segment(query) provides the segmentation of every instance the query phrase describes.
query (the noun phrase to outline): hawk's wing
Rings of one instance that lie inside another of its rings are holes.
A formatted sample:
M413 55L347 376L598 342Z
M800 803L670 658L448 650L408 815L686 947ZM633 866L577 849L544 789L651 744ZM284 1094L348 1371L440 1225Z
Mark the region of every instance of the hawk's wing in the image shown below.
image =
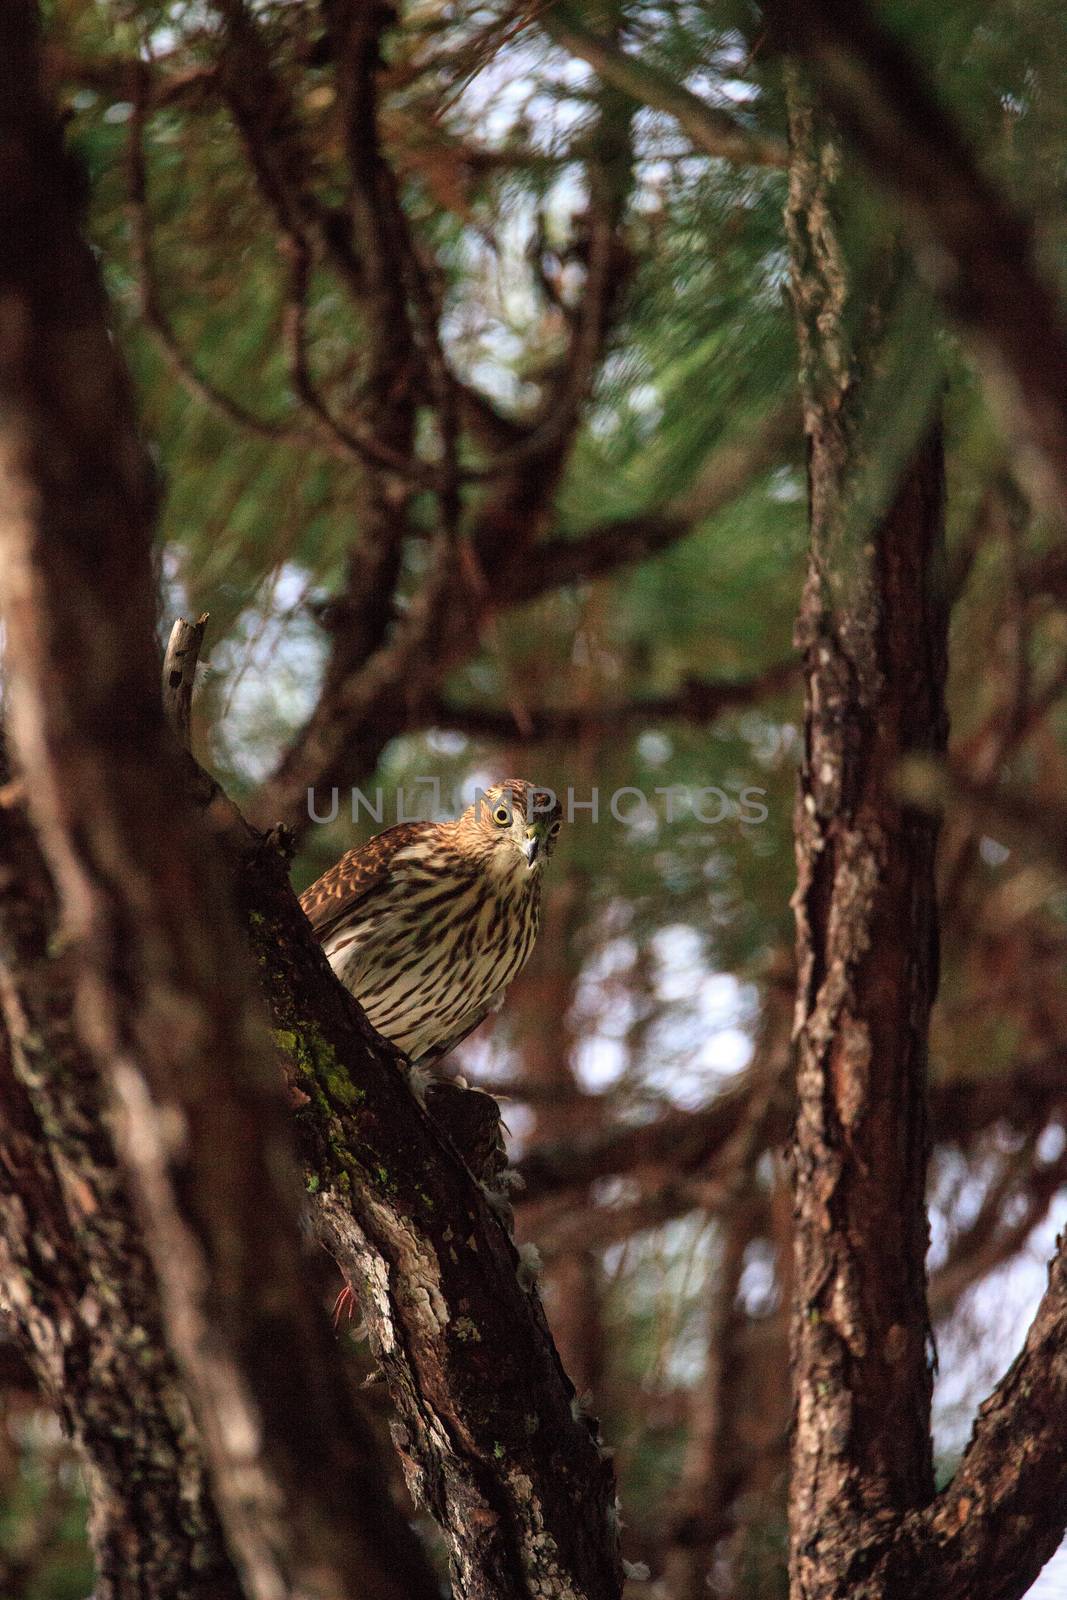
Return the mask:
M397 852L433 829L433 823L417 821L397 825L372 838L368 843L347 852L302 894L300 903L320 944L325 943L336 929L347 920L356 906L389 875L393 859Z

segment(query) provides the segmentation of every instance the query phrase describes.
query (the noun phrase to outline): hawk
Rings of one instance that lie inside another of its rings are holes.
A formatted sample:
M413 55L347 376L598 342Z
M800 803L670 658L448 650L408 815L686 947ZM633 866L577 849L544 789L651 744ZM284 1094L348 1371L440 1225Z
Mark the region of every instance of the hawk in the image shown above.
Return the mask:
M487 1015L502 1005L508 986L528 960L539 928L543 872L562 826L561 809L553 794L520 779L507 779L487 791L453 823L411 822L394 826L344 856L305 892L300 901L336 975L359 1000L371 1024L415 1065L424 1068L459 1044Z

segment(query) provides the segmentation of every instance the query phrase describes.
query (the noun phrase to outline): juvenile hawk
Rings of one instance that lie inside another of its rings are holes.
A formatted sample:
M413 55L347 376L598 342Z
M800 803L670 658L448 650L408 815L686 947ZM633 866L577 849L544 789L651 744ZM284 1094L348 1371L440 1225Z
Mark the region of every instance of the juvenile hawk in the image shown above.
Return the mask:
M454 823L403 822L346 854L303 894L302 905L335 973L359 1000L371 1024L415 1063L428 1064L456 1046L492 1011L501 1007L508 986L530 956L539 925L543 872L562 825L560 807L552 795L522 780L508 779L489 790Z

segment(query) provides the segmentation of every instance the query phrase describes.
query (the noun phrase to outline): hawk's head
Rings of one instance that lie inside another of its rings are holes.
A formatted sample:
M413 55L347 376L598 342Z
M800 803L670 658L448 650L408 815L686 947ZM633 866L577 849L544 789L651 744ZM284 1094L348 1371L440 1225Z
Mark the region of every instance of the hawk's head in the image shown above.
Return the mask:
M492 871L509 874L520 868L526 872L539 871L551 853L562 826L562 807L552 792L520 779L507 779L478 795L474 804L463 813L456 826L461 847L488 858L486 864Z

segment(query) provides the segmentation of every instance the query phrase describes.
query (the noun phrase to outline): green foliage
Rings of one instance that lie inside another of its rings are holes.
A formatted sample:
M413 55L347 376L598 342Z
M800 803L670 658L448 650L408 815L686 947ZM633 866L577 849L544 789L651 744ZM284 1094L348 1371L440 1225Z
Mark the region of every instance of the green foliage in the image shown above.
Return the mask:
M93 1568L85 1543L86 1496L80 1472L53 1416L21 1397L5 1396L0 1406L0 1583L8 1573L22 1600L83 1600L93 1586Z
M382 824L348 817L310 831L293 870L301 888L350 845L396 819L394 796L432 773L450 793L512 768L583 800L599 789L601 819L581 811L564 833L551 871L581 910L568 937L550 919L543 961L566 943L569 1012L538 1023L594 1086L619 1084L622 1108L706 1100L728 1073L702 1054L711 1034L754 1036L770 956L791 946L792 811L799 744L795 689L698 727L683 720L596 727L575 743L532 745L522 737L523 707L603 706L672 693L686 678L744 680L787 658L805 559L806 490L798 449L665 552L604 582L572 586L496 618L446 687L454 705L516 706L514 738L491 742L431 729L393 741L362 788L387 796ZM176 609L211 611L208 663L196 712L197 743L239 801L267 775L313 706L327 645L317 615L365 533L361 469L318 445L258 438L186 393L141 318L128 196L129 103L76 70L67 91L70 136L91 177L90 229L104 259L117 322L165 489L159 530L163 625ZM529 416L563 345L564 321L539 280L552 272L565 298L587 203L584 165L597 94L594 75L529 29L512 30L505 6L411 4L389 37L383 92L388 142L406 212L440 283L445 349L455 370L515 416ZM635 269L563 479L549 535L563 538L671 504L723 446L740 442L796 392L797 353L788 296L784 172L739 169L696 153L669 117L642 108L635 117L636 175L626 223ZM284 272L275 231L231 122L206 97L191 93L148 117L145 158L158 298L189 361L217 389L272 427L301 424L283 353ZM993 174L1038 215L1049 272L1066 282L1067 25L1062 7L1043 0L992 8L977 0L937 8L896 0L884 12L927 67ZM1004 477L1008 453L992 428L974 369L914 275L889 309L858 457L858 531L880 510L896 470L940 400L947 416L950 554L967 554L986 489ZM619 10L619 44L762 131L783 136L780 65L746 6L640 0ZM622 1386L639 1387L664 1348L664 1300L679 1312L666 1339L677 1382L698 1382L702 1276L685 1280L694 1240L679 1226L641 1239L605 1302L613 1369ZM1003 697L1003 594L1013 563L1052 547L1058 532L1023 518L1013 541L979 539L953 623L952 717L962 739L994 717ZM117 14L104 0L63 0L49 20L69 49L92 64L147 48L179 69L210 62L213 38L201 6L130 4ZM343 193L342 140L327 76L317 63L318 8L256 3L312 147L315 191L333 202ZM957 1076L979 1055L993 1074L1017 1052L1020 1030L993 1010L962 949L948 947L943 992L949 1026L938 1033L938 1071ZM329 404L344 413L362 393L366 331L337 278L318 266L308 310L310 365ZM671 822L661 795L651 817L613 818L608 800L620 788L702 790L764 789L765 822L700 824L686 801ZM898 220L864 172L844 192L841 226L857 273L873 282L893 250ZM671 1428L641 1436L624 1461L626 1499L659 1512L680 1469L684 1437ZM771 1517L748 1529L735 1593L773 1597L782 1567L782 1526ZM1039 617L1025 647L1036 680L1054 674L1064 645L1061 613ZM405 597L416 590L434 510L420 499L405 565ZM520 1065L525 1038L506 1011L493 1036L494 1069ZM641 1422L619 1402L608 1422L613 1439L636 1438ZM35 1491L27 1479L0 1520L0 1543ZM731 986L729 1023L708 1021L715 983ZM39 1600L87 1592L85 1572L40 1591ZM501 159L459 159L463 146ZM1049 723L1062 741L1062 707Z

